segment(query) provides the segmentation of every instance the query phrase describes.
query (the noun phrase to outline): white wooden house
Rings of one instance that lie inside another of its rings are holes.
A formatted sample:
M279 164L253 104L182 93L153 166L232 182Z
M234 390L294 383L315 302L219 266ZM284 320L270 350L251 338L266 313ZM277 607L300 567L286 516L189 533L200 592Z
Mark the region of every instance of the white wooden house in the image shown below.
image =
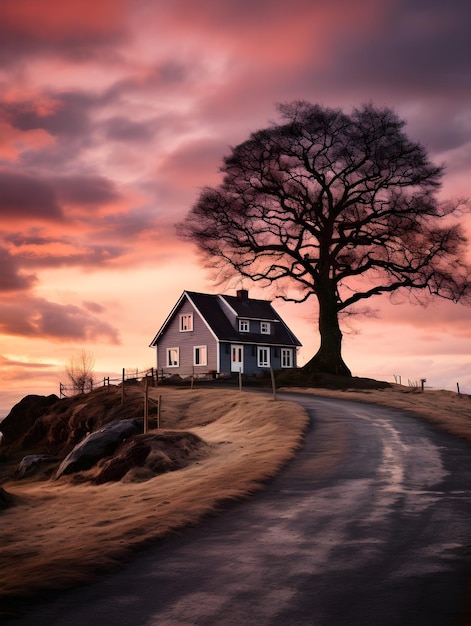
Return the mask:
M302 345L276 312L269 301L249 298L247 290L239 290L235 296L206 294L184 291L149 346L156 349L157 368L160 375L178 374L183 377L194 375L229 375L239 373L252 375L266 371L297 367L297 348Z

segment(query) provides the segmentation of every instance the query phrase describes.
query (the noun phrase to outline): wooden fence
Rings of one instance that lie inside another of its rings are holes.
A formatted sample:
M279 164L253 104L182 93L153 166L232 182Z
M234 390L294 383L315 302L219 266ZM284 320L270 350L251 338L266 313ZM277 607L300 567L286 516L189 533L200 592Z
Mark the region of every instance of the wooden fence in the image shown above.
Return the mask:
M122 392L121 399L121 404L125 404L126 395L125 393L126 385L132 384L144 381L143 415L144 419L144 433L147 433L151 423L150 418L151 408L155 407L154 427L160 428L160 421L162 400L160 394L157 399L149 397L149 388L156 385L158 377L156 370L153 368L141 371L137 369L127 370L123 367L122 372L122 376L118 378L104 377L102 381L96 381L90 378L84 385L79 388L75 385L65 385L59 382L60 388L60 398L65 398L84 393L88 393L97 388L102 386L107 387L114 383L120 384Z
M133 369L128 369L122 368L122 376L113 378L109 376L105 377L101 380L90 378L80 386L76 385L59 383L60 398L64 398L90 392L95 388L110 386L111 384L122 385L123 393L126 385L145 381L149 381L151 387L157 383L158 373L155 368L150 368L145 370Z

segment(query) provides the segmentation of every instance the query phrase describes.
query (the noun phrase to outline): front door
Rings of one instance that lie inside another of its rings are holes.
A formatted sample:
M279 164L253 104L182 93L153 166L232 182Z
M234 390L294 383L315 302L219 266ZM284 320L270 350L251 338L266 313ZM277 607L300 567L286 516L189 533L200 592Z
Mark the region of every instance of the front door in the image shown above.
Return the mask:
M243 345L231 345L231 372L239 372L243 373Z

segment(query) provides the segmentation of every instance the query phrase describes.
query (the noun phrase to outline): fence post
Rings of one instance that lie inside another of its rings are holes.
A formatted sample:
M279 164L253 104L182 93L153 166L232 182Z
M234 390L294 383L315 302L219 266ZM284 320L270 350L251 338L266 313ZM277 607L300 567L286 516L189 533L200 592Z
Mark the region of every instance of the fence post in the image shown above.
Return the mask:
M460 389L458 381L456 384L457 386L457 391L458 395L462 395L460 393Z
M239 368L239 377L238 375L239 381L239 391L243 390L242 389L242 375L241 368Z
M148 431L148 381L146 377L144 388L144 422L143 431L145 435Z
M121 404L124 405L125 401L125 368L122 368L122 391Z
M273 369L270 365L270 370L272 386L273 394L273 399L276 400L276 389L274 373Z

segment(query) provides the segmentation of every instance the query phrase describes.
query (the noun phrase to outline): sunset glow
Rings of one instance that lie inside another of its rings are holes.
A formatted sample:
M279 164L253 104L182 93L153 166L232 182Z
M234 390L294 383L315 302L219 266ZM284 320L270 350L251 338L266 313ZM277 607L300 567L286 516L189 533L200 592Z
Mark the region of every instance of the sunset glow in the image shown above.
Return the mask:
M446 164L442 197L471 196L471 74L469 68L471 6L467 0L444 3L421 0L289 0L199 0L155 0L1 0L0 13L0 418L27 393L57 394L67 360L83 348L95 354L97 378L116 375L124 368L153 367L155 355L148 345L184 289L214 293L220 291L201 268L194 247L177 239L174 225L185 216L203 186L217 184L222 157L252 132L276 119L275 104L300 99L349 110L365 102L393 107L407 123L407 134L424 145L434 162ZM441 301L426 309L385 299L369 300L374 316L344 320L344 358L354 375L403 382L426 379L429 386L471 393L471 309ZM274 306L303 343L298 362L305 363L318 348L315 302L297 305L274 301ZM272 299L269 292L244 284L253 297ZM462 219L471 235L471 218L464 213Z

